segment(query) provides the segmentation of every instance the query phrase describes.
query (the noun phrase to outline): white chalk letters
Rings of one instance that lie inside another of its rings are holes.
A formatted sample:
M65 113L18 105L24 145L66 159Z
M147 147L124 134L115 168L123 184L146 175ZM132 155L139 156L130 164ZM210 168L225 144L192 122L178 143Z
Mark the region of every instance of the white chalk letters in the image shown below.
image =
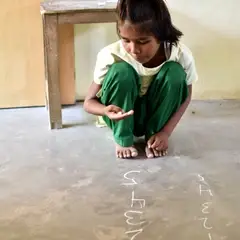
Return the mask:
M198 177L200 182L199 186L200 196L204 195L202 194L207 194L211 197L213 197L213 194L210 188L209 187L208 183L205 181L204 177L198 174ZM202 208L201 212L205 215L211 214L210 213L209 209L210 207L211 204L212 206L212 202L206 202L202 204ZM209 225L209 221L207 216L206 218L205 216L203 218L199 218L199 220L203 222L203 225L204 229L209 230L211 230L213 227ZM213 240L210 232L208 232L208 240Z
M125 183L122 185L135 185L138 183L133 179L135 178L129 178L128 175L130 175L132 173L140 173L140 171L130 171L126 173L125 172L124 177L125 179L130 180L130 183Z
M144 212L139 210L145 208L146 203L145 199L136 198L134 189L133 191L132 189L131 206L131 210L126 211L124 214L125 218L126 218L126 222L129 226L133 227L134 226L138 226L138 229L129 229L131 230L125 232L126 235L130 237L131 240L135 240L138 235L143 232L143 228L140 226L146 222L147 221L143 221L142 222L141 217L143 213ZM132 175L138 173L140 173L140 171L130 171L126 173L125 172L124 177L125 179L130 180L122 185L129 186L133 186L138 184ZM138 209L136 210L132 210L133 208Z

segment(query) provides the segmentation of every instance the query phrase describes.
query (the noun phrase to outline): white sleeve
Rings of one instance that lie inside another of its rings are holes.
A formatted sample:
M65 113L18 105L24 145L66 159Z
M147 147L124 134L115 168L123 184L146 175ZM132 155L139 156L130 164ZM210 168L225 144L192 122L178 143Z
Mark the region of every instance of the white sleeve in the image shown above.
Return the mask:
M98 53L95 67L94 72L94 82L101 85L102 84L106 74L107 74L108 71L110 66L115 62L114 58L110 52L107 48L104 48Z
M190 85L198 81L198 76L197 72L194 58L191 51L184 45L182 45L181 50L181 51L179 59L179 63L181 63L187 75L187 80L186 78L187 84L188 85Z

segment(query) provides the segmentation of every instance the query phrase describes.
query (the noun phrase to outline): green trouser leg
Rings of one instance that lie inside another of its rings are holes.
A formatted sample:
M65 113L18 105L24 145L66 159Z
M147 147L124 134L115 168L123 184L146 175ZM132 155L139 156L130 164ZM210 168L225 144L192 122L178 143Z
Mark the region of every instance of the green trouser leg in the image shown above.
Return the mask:
M186 99L188 95L188 88L186 82L186 74L183 68L179 63L171 61L164 64L159 72L152 82L148 90L146 97L146 101L147 111L146 113L147 117L145 135L146 141L153 135L161 130L166 124L172 116L179 108Z
M153 80L146 95L142 97L139 97L140 83L139 77L134 69L128 64L124 62L113 64L105 77L102 88L102 94L100 101L105 105L113 104L120 107L125 111L128 111L134 108L134 115L119 121L113 121L104 115L103 119L112 130L115 140L119 145L127 147L133 145L134 136L140 136L145 135L147 141L153 134L154 134L160 131L171 117L185 100L188 94L188 89L186 83L186 74L181 65L175 62L166 62Z
M117 106L121 108L126 112L130 110L134 109L134 104L139 94L139 78L136 72L128 63L124 62L120 62L112 65L107 74L103 82L102 89L102 94L100 100L105 106L112 104ZM103 118L106 123L113 131L114 138L116 142L120 145L125 147L132 146L134 141L134 136L133 132L134 126L134 116L130 116L125 119L118 121L114 121L105 116Z

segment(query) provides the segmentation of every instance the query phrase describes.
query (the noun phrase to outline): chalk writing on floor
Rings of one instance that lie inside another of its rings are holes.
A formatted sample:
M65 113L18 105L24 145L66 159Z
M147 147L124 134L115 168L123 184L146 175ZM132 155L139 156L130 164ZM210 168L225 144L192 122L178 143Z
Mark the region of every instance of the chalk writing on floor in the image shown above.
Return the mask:
M143 231L142 224L143 224L147 221L142 221L141 219L143 215L143 213L142 209L146 207L146 203L145 199L141 199L137 198L134 190L132 190L131 197L131 210L126 211L124 214L125 218L126 218L126 222L130 228L129 230L124 233L132 240L138 239L137 238L137 236L141 234ZM140 171L130 171L124 174L124 179L128 181L122 184L126 186L131 186L138 185L138 184L134 177L133 178L134 174L140 174Z
M205 201L202 205L202 207L201 211L203 215L204 213L204 217L199 218L200 221L202 221L202 225L207 232L208 240L213 240L212 235L210 230L214 229L213 228L209 223L209 219L208 217L210 213L209 209L212 204L212 202L210 201L206 202ZM199 183L199 188L200 196L207 195L209 195L212 199L213 195L213 194L208 183L205 181L204 177L199 174L198 173Z

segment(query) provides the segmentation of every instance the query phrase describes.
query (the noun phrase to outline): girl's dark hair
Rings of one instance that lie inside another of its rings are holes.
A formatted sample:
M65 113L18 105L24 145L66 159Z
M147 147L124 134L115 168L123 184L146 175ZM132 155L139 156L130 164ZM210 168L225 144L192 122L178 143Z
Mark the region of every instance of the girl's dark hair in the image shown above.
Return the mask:
M142 30L146 32L150 32L161 42L167 42L172 45L177 44L179 40L183 33L175 27L172 23L171 16L168 9L166 4L165 4L164 0L118 0L116 12L117 12L118 24L125 21L129 21L132 24L138 24Z

